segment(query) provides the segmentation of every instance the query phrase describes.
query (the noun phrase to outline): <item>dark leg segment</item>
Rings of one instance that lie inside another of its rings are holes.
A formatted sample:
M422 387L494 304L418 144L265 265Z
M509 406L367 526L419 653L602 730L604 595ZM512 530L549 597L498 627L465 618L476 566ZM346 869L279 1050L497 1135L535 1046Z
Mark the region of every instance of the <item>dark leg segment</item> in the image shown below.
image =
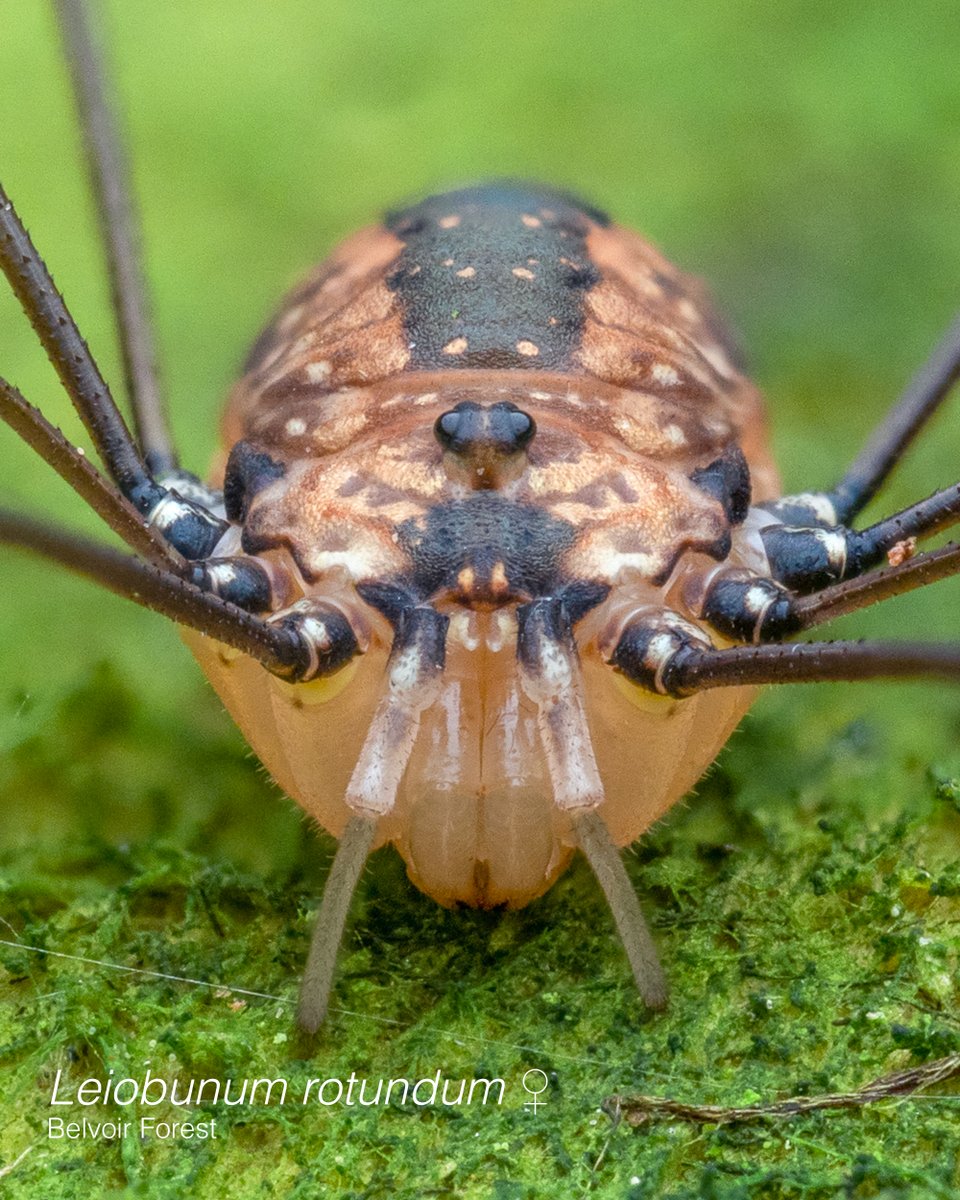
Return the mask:
M142 512L149 512L164 496L163 490L152 478L129 432L105 382L50 276L6 194L0 188L0 264L96 446L110 474L125 496Z
M268 620L254 616L178 575L89 540L14 513L0 510L0 542L15 545L41 554L89 578L108 589L251 656L275 674L291 682L305 681L340 668L359 649L352 630L340 612L318 601Z
M918 537L931 536L960 520L960 485L955 484L904 510L863 530L852 530L842 526L811 528L792 528L786 525L773 525L761 531L761 536L774 578L796 592L809 593L857 575L880 562L897 545Z
M87 458L79 454L56 428L10 384L0 378L0 418L12 428L69 484L129 547L156 565L179 571L185 564L181 557L110 482L106 480Z
M802 630L812 628L891 597L916 589L960 573L960 545L951 543L934 551L919 554L894 567L872 571L805 596L795 595L775 581L738 570L729 570L718 575L707 590L699 616L719 632L738 641L757 643L780 641Z
M798 630L801 626L795 612L796 599L789 591L776 581L738 569L727 569L717 574L706 592L699 615L719 632L732 639L750 643L779 640Z
M269 611L274 605L273 589L270 576L261 563L254 557L237 556L233 558L210 558L191 568L188 578L204 591L214 594L247 612L262 613Z
M715 575L702 600L698 615L725 636L751 643L779 641L799 631L894 594L955 574L960 564L949 548L913 557L915 540L941 531L960 521L960 485L955 484L861 531L824 523L814 527L800 528L778 523L759 530L772 579L738 568L726 568ZM899 548L901 563L890 570L873 572L860 584L854 586L856 580ZM797 509L797 498L788 498L787 508ZM843 580L850 580L841 593L836 588ZM765 506L769 512L778 506Z
M713 687L829 681L857 681L878 678L938 677L960 682L960 645L909 643L831 642L713 648L697 629L668 612L644 614L627 626L609 662L634 682L656 693L682 698Z
M309 653L297 679L303 681L333 675L361 652L353 629L347 617L335 606L320 600L304 599L288 609L267 619L272 628L288 631Z
M138 439L148 467L154 475L175 469L177 464L157 377L156 358L141 259L130 175L114 114L109 103L101 53L94 42L87 0L54 0L70 67L94 194L96 198L102 240L106 249L114 310L117 320L124 368Z
M881 425L874 432L841 481L828 496L834 505L836 522L849 522L871 499L908 446L960 377L960 316L949 328L929 359L914 378Z
M111 393L43 263L5 193L0 188L0 264L96 446L104 465L124 496L161 531L164 537L186 558L197 559L209 556L227 526L204 508L181 498L161 486L150 474L112 398Z
M665 678L679 654L688 649L713 650L713 646L704 632L672 611L665 609L650 609L631 620L624 630L609 660L612 666L624 674L633 682L656 694L674 694Z

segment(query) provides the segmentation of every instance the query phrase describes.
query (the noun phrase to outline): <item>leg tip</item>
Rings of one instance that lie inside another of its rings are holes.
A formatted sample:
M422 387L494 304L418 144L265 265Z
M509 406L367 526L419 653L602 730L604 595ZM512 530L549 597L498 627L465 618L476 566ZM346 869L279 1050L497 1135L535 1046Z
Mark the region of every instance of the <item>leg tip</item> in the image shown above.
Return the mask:
M315 1035L327 1016L327 1004L315 996L305 995L302 990L297 1009L297 1024L306 1034Z
M669 989L665 979L662 978L654 981L646 980L644 986L640 987L640 994L646 1006L654 1011L661 1012L667 1008L669 1001Z

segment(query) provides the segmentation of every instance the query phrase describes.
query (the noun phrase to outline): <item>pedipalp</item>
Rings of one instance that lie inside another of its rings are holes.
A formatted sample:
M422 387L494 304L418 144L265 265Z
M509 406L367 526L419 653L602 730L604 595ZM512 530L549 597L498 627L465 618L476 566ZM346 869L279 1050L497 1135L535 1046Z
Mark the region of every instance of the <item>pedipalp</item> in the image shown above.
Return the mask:
M384 696L376 711L344 796L351 813L339 843L314 924L309 954L299 993L298 1022L309 1032L315 1032L326 1014L338 951L351 900L374 839L378 820L391 812L418 735L421 715L437 700L445 658L448 618L427 605L406 608L397 619Z
M517 657L522 687L537 708L539 733L547 764L555 805L563 811L594 809L602 803L604 792L591 740L583 699L583 687L570 617L561 598L549 597L521 606L517 611Z
M445 659L448 618L431 607L418 605L403 610L397 622L389 663L384 696L377 708L346 790L345 801L352 812L381 817L392 811L404 772L414 748L422 714L437 699Z
M532 601L518 609L517 655L523 689L537 707L539 732L548 766L555 806L571 816L575 838L604 893L644 1003L658 1010L666 1005L668 988L654 942L619 854L599 811L604 799L604 790L594 751L583 699L583 684L570 614L559 596Z

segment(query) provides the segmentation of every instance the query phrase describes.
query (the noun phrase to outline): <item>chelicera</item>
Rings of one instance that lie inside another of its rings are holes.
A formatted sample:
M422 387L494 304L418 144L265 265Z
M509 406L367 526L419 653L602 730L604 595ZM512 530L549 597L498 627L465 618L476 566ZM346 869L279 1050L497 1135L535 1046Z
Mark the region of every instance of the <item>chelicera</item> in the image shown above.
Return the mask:
M136 432L132 435L10 202L0 193L0 261L101 456L100 472L7 382L0 383L0 414L127 543L129 556L12 512L0 513L0 539L42 554L176 621L217 692L276 781L339 842L301 988L300 1023L315 1030L327 1008L338 944L355 884L371 848L392 841L416 885L443 904L523 905L549 888L578 848L586 855L606 895L644 1001L656 1009L667 1001L667 983L618 853L688 790L722 747L761 684L924 675L960 678L957 645L788 641L839 615L958 572L960 546L918 553L915 545L960 517L958 484L863 529L852 525L960 372L960 324L955 324L833 490L783 497L766 438L762 405L701 285L599 211L554 188L503 181L431 197L348 239L289 296L256 344L226 406L224 450L207 485L180 468L151 369L152 350L125 177L82 4L63 0L57 5L71 58L108 248Z

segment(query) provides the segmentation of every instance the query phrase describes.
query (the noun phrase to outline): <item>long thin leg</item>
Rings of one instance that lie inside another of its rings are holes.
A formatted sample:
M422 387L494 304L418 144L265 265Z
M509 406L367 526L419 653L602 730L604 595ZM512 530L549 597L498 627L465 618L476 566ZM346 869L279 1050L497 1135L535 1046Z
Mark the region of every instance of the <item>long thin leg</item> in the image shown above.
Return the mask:
M917 538L932 536L960 521L960 484L955 484L861 531L824 523L811 527L777 521L758 531L769 566L769 577L739 568L726 568L715 574L703 598L698 614L717 630L737 640L755 642L779 641L787 636L882 599L949 576L960 569L955 556L943 550L918 556L904 566L902 560L911 558ZM904 567L891 572L869 571L886 557ZM835 590L844 580L852 582L867 575L862 584ZM798 498L786 498L786 506L795 508ZM802 514L787 514L801 521ZM765 507L753 512L763 515Z
M196 559L208 557L228 526L204 506L163 487L152 476L130 434L102 376L48 272L6 195L0 190L0 267L8 278L96 446L108 473L125 497L158 528L163 535L185 558Z
M960 645L919 643L833 642L742 646L714 649L701 630L666 609L645 614L628 624L609 659L612 665L637 684L659 694L682 698L713 687L832 681L859 681L878 678L938 677L960 683Z
M809 629L883 600L960 573L960 545L951 543L936 550L919 555L889 569L872 572L822 590L811 595L794 599L791 604L794 630Z
M718 686L838 681L854 682L880 678L936 677L960 683L960 645L942 645L926 643L837 642L756 646L738 646L723 650L706 650L694 648L684 652L663 674L664 687L669 695L683 696Z
M110 281L125 374L138 440L148 466L154 475L176 469L177 462L156 370L156 356L145 282L131 178L115 116L109 101L102 54L94 39L87 0L54 0L68 61L83 132L89 171L96 199L102 239L107 253Z
M931 536L960 521L960 484L955 484L863 530L853 530L844 526L796 527L776 523L761 530L760 534L773 578L799 592L807 593L859 574L878 563L896 546L915 538Z
M50 424L36 408L28 403L17 389L0 377L0 418L13 428L98 514L130 548L154 564L179 572L184 567L184 560L122 495L97 469L66 440L60 431Z
M897 543L911 537L929 537L960 521L960 484L953 484L883 520L855 533L855 537L862 547L861 556L884 554Z
M300 990L297 1016L299 1024L310 1033L315 1033L326 1015L339 947L349 911L350 903L371 848L377 821L368 815L354 814L350 819L342 836L325 886L319 911L314 926L308 958Z
M0 189L0 265L32 324L112 478L126 497L142 512L148 512L164 499L165 492L149 473L103 378L50 276L6 194Z
M873 433L838 485L828 495L834 506L836 522L847 523L869 502L908 446L960 377L960 316L952 323L928 360L913 379L880 426Z
M113 591L245 653L261 662L269 671L287 678L303 678L311 660L311 649L289 624L271 623L246 612L173 573L71 533L0 508L0 543L16 545L43 555Z

